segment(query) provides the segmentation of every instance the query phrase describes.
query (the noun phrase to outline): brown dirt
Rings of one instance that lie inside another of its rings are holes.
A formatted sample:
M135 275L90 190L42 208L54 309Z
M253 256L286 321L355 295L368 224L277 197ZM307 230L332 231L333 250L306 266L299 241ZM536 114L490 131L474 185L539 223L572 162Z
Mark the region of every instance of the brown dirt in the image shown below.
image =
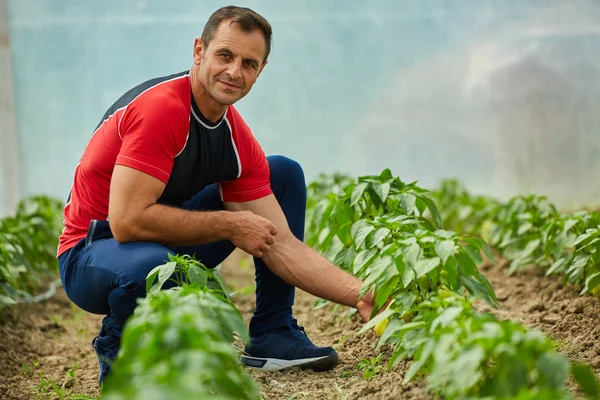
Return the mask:
M85 313L72 305L60 289L51 300L43 303L19 306L19 320L4 318L0 325L0 399L53 399L57 397L44 381L49 379L59 385L64 383L70 393L97 396L97 362L90 343L100 326L101 317ZM318 310L312 308L316 298L298 289L293 313L317 345L335 345L342 363L332 371L321 373L294 370L279 372L251 372L262 386L262 394L266 400L277 399L433 399L432 395L425 390L423 382L402 386L402 376L410 364L407 360L389 372L384 371L372 380L364 380L355 366L361 359L374 357L379 353L374 349L377 339L372 332L357 336L360 326L357 317L347 318L347 308L333 314L331 307ZM501 319L511 318L533 327L537 327L558 341L562 352L572 359L590 363L598 373L600 369L600 347L597 343L600 335L600 306L597 300L590 297L579 297L577 289L563 286L558 278L546 277L535 269L509 277L501 267L485 266L484 272L496 290L501 303L501 309L492 311ZM254 307L253 281L253 269L249 260L237 253L224 264L222 273L228 286L239 291L233 298L248 322ZM75 379L67 378L67 372L74 369ZM383 362L387 361L389 349L384 354Z
M558 350L572 360L590 364L599 375L600 371L600 305L597 299L588 295L580 296L578 289L570 285L564 286L561 279L556 276L545 277L543 269L531 268L509 276L502 262L495 266L488 264L482 267L482 271L490 281L495 290L501 306L499 310L491 310L486 306L481 307L482 310L492 311L500 319L510 319L518 321L530 327L538 328L556 341Z
M344 307L335 314L330 306L316 310L312 308L317 298L298 289L293 312L299 324L304 326L308 335L314 343L320 346L333 346L340 355L340 364L331 371L318 373L307 371L293 370L277 372L260 372L250 370L262 387L262 395L265 400L280 399L360 399L395 399L428 400L434 397L423 388L424 382L412 383L403 387L402 382L404 373L411 364L406 360L388 372L384 370L372 380L364 380L361 372L354 368L361 359L370 359L375 357L381 352L375 350L377 337L371 330L362 335L357 334L362 326L357 315L347 319L349 309ZM254 293L241 294L251 289L249 285L253 285L253 269L248 259L244 257L239 261L225 264L221 274L232 289L245 288L232 299L248 323L255 305ZM386 365L388 358L384 355L382 365Z
M17 320L6 316L0 323L0 398L8 400L52 399L56 398L48 380L60 387L63 383L67 391L92 395L97 393L97 378L98 370L97 361L90 344L100 325L101 317L89 314L72 305L61 288L50 301L38 304L28 304L19 306ZM67 376L69 369L74 373L74 379Z

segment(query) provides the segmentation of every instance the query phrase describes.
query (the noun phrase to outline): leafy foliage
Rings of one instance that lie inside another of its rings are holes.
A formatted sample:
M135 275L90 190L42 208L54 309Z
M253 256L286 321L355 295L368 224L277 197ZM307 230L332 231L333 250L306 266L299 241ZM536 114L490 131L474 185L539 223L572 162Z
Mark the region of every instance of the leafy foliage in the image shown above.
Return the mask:
M600 248L600 214L595 211L580 211L568 214L560 214L554 205L544 196L516 196L503 203L485 197L473 197L456 180L447 180L442 182L441 188L434 192L438 201L447 206L446 214L451 216L449 225L460 232L481 236L486 240L505 258L510 261L509 272L513 273L518 269L533 265L545 268L547 275L556 274L564 275L565 281L582 287L582 293L588 292L596 296L600 291L600 260L598 252ZM460 213L461 209L480 210L473 213Z
M32 294L39 286L44 279L54 275L57 270L56 250L59 236L62 226L62 205L59 201L46 197L38 196L25 199L20 202L15 215L0 220L0 313L4 307L13 305L18 301L33 301Z
M190 256L172 256L169 262L158 267L149 274L147 280L150 288L145 299L141 301L125 328L120 353L113 367L113 375L109 376L104 387L105 399L140 399L161 398L165 395L180 399L214 398L225 399L258 399L257 385L243 369L231 344L234 332L248 340L246 328L240 313L228 300L219 277ZM168 279L175 279L181 285L168 290L159 290Z
M585 236L575 241L575 232L587 225L570 219L557 220L558 212L545 198L536 196L519 196L504 204L481 197L473 199L457 181L447 181L439 192L432 194L442 200L443 207L439 212L431 193L413 183L406 184L385 169L379 176L361 177L354 181L337 179L334 192L327 193L321 184L309 202L307 241L337 265L364 280L363 294L373 287L376 300L373 318L363 326L362 332L377 326L382 331L378 346L389 344L395 346L387 368L393 367L400 359L413 358L413 363L403 379L406 384L419 374L426 374L429 387L443 398L452 399L488 398L493 399L571 399L565 385L571 374L571 365L567 359L553 350L552 342L541 333L511 321L499 321L491 314L474 311L473 300L482 298L492 305L498 304L490 283L477 269L484 253L493 261L494 256L484 240L475 234L486 229L490 243L512 259L511 271L535 262L551 265L552 255L567 260L574 255L564 251L564 244L573 241L594 254L600 240L598 230L585 230ZM598 391L598 383L588 366L573 366L573 376L585 393L591 396ZM443 229L442 216L461 229L462 234ZM364 359L360 367L370 378L376 364ZM591 257L580 261L585 270ZM598 286L595 280L589 285Z

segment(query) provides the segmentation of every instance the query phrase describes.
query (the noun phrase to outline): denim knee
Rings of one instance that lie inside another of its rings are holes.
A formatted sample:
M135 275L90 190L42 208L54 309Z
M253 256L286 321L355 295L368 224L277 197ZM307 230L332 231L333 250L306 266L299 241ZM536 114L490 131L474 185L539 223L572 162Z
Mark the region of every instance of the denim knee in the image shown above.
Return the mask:
M277 197L279 191L285 187L289 189L291 187L305 191L306 189L305 176L301 165L296 161L284 156L278 155L268 156L267 159L269 163L271 178L271 186Z

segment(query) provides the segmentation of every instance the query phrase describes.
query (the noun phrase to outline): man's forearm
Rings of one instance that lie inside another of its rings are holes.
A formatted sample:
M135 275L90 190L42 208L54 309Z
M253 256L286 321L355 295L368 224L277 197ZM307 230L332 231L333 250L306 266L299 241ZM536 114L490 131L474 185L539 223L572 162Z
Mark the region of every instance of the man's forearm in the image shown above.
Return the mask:
M153 204L136 215L121 219L117 222L111 220L111 225L115 238L120 242L143 241L153 241L172 246L196 245L230 238L234 214L228 211L190 211L157 204Z
M354 308L357 304L358 297L362 286L362 281L332 264L325 258L303 243L293 237L289 237L282 240L277 240L276 244L272 246L270 251L262 258L269 268L288 283L319 297Z

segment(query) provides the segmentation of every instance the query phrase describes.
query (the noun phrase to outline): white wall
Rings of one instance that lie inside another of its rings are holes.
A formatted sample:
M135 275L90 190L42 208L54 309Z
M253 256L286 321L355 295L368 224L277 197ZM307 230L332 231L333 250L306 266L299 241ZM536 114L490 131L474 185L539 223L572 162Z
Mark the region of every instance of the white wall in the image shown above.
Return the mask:
M593 203L600 195L595 177L600 173L598 108L600 96L600 2L593 0L476 0L375 0L295 1L258 0L237 2L263 14L274 26L274 42L269 64L250 95L238 107L267 152L284 154L301 161L309 178L320 172L342 171L356 174L375 173L386 167L407 180L419 180L425 185L435 185L440 178L457 175L474 190L504 197L525 190L537 190L563 205ZM8 0L20 150L21 182L24 194L47 193L64 198L68 195L73 171L88 138L107 107L127 89L148 78L184 70L190 67L192 44L211 12L228 2L214 0L192 1L109 0L98 2L75 0Z
M14 210L20 196L20 185L18 139L16 130L15 109L13 94L9 27L6 0L0 0L0 216L4 214L11 214Z

